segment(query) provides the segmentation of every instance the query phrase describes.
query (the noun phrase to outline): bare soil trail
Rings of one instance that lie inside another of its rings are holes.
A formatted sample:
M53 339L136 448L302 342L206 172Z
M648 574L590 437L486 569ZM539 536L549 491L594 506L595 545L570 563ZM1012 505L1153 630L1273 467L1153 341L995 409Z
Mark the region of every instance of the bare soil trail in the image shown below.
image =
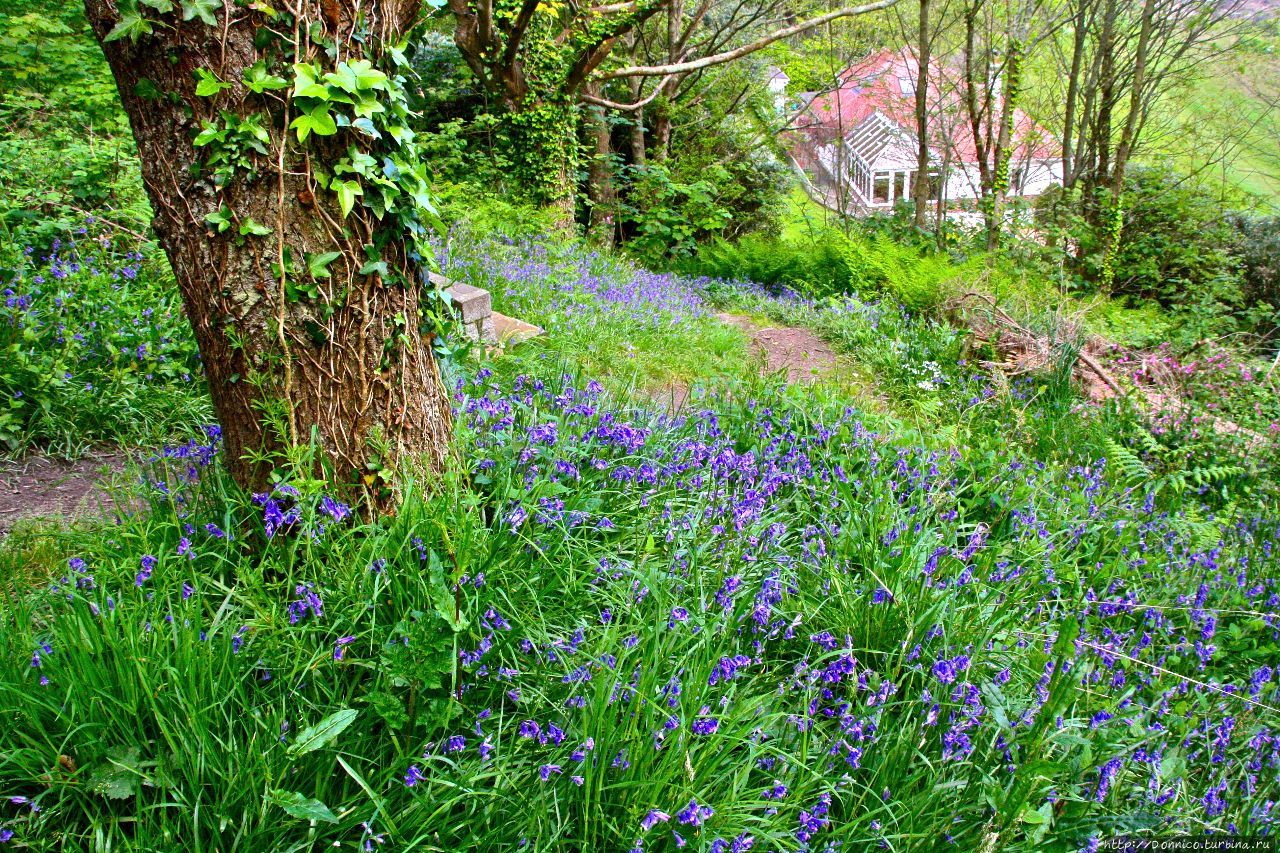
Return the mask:
M40 455L33 455L11 461L0 462L0 537L6 535L18 521L30 518L42 518L66 521L100 512L111 505L103 485L104 481L124 469L128 456L120 451L101 451L70 462Z
M767 375L785 370L788 383L794 384L811 382L829 373L836 367L837 357L831 346L806 328L779 326L760 326L751 317L720 312L718 319L743 330L750 338L753 348L763 357L762 374Z

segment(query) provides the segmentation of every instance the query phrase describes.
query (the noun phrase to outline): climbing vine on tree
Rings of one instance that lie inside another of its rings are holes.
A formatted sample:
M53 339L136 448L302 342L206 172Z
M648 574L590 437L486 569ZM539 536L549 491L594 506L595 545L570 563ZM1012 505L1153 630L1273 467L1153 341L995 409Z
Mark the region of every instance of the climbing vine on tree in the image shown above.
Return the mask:
M272 456L284 447L315 444L321 471L354 489L364 487L378 503L389 499L388 482L401 463L418 462L436 470L444 464L450 429L449 405L430 348L442 328L441 300L422 284L419 267L431 259L430 236L439 224L422 162L409 124L407 34L418 18L419 0L378 0L356 8L328 0L277 5L261 0L86 0L86 9L115 76L142 156L143 177L156 214L154 229L171 262L201 349L234 474L245 485L261 489L269 480Z

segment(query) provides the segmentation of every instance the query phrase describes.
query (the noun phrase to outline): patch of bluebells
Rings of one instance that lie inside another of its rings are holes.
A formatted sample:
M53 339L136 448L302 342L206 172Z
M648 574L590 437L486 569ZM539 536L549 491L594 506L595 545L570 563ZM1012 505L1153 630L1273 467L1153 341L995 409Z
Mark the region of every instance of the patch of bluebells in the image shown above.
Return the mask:
M618 261L595 250L549 245L547 241L511 241L496 239L441 248L439 255L442 274L490 290L509 312L553 330L566 325L587 326L601 320L619 320L638 326L656 328L679 326L695 318L709 316L710 310L702 295L703 285L671 274L650 272Z
M1035 807L1065 799L1092 820L1141 811L1167 831L1273 832L1280 766L1280 661L1238 653L1280 642L1280 523L1254 516L1215 518L1212 545L1138 492L1110 483L1107 462L1060 470L1010 456L978 497L966 487L965 451L900 444L843 407L800 412L776 400L728 400L678 416L617 409L598 385L522 377L501 384L485 374L456 388L457 417L470 464L489 478L479 489L492 507L485 572L456 585L470 623L457 637L458 686L430 746L397 767L396 795L433 802L471 788L526 804L484 827L496 847L537 840L545 804L590 805L607 816L607 847L641 849L861 849L867 828L856 816L875 813L878 837L905 845L923 831L937 848L978 849L989 813L976 791L989 779L1010 780L1029 762L1053 762ZM184 537L195 551L226 546L223 516L204 517L183 476L171 488L185 527L135 588L127 575L105 591L88 561L74 557L50 591L105 623L118 595L120 619L190 562L174 558ZM316 636L318 659L349 663L322 667L352 678L373 667L383 639L352 630L327 583L292 578L280 593L293 637ZM276 489L273 541L313 542L310 517L354 536L343 508ZM397 553L361 554L358 583L374 586L421 570L432 543L410 538ZM58 680L66 647L32 642L21 647L21 678ZM257 622L224 640L258 679L255 657L268 628ZM173 583L174 617L199 620L183 586ZM914 791L908 781L926 758L932 769L928 790ZM193 448L180 457L200 474L205 454ZM915 824L940 813L956 823ZM261 678L263 692L285 680Z
M525 496L504 501L491 532L527 554L558 554L566 542L599 555L582 588L554 592L569 621L563 632L504 609L500 631L487 619L479 643L461 650L464 703L488 716L519 714L520 723L483 731L483 751L469 740L448 765L427 761L415 788L499 761L511 777L564 794L597 777L618 792L608 807L630 813L635 849L644 849L661 825L678 847L697 834L716 850L747 849L744 808L761 820L784 821L797 850L822 850L844 838L835 810L854 810L864 792L908 812L890 793L900 782L877 759L902 743L926 751L943 777L963 780L947 807L974 820L946 827L938 842L969 850L982 806L959 791L1053 752L1068 767L1080 746L1030 746L1035 731L1068 729L1094 743L1091 778L1058 777L1054 783L1101 813L1153 809L1167 828L1240 825L1267 832L1279 794L1280 734L1267 709L1280 699L1279 667L1236 665L1217 646L1224 621L1271 642L1280 640L1280 580L1275 573L1280 524L1260 518L1222 518L1216 547L1204 549L1143 495L1109 483L1107 461L1061 471L1012 457L990 491L1012 505L1003 526L959 498L964 453L898 445L866 426L851 409L808 415L760 400L672 416L617 411L598 386L520 376L503 388L484 375L457 388L458 411L474 465L505 496L504 483L516 484ZM686 757L768 743L770 754L755 759L757 803L749 806L717 777L684 768ZM638 574L635 554L612 551L596 520L605 517L624 534L651 539L670 567L658 575ZM957 628L970 609L1013 607L1016 614L1000 632ZM874 538L879 568L874 576L859 569L846 528ZM904 601L937 606L937 616L906 643ZM903 644L868 651L850 633L866 623ZM644 783L658 774L671 783L696 775L693 801ZM1068 615L1084 626L1063 659L1055 658L1055 641ZM1157 756L1176 748L1186 759L1175 779L1162 777ZM804 773L784 757L803 741L817 758ZM1071 566L1085 580L1077 604L1059 580ZM653 658L658 642L707 650ZM1227 612L1233 608L1264 614L1252 628ZM476 606L507 582L494 571ZM629 721L621 730L600 725L601 713ZM645 753L644 775L635 775L630 757ZM1184 706L1197 693L1205 700L1199 712ZM697 574L688 559L695 545L700 553ZM1130 743L1117 755L1102 745Z
M109 437L131 417L130 401L143 386L162 388L175 395L199 395L201 370L197 348L175 292L159 273L142 274L146 265L142 253L86 232L67 241L56 241L47 255L25 252L17 268L0 278L0 352L8 353L0 366L0 435L26 433L37 436L49 426L43 421L51 411L74 423L81 438Z

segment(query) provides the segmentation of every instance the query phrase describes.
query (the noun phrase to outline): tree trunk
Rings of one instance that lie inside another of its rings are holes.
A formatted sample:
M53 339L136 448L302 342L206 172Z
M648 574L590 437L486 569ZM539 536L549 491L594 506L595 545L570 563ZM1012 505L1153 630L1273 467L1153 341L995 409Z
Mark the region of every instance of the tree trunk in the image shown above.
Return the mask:
M633 165L640 167L647 165L645 123L645 109L636 109L633 114L633 121L630 132L630 145ZM644 78L637 77L627 79L632 102L639 102Z
M516 194L550 212L557 226L567 231L574 229L576 210L576 177L578 142L577 110L573 105L542 101L536 103L531 96L527 101L508 104L503 120L507 131L507 154L513 166L512 176Z
M291 75L278 43L294 52L287 61L326 60L307 38L317 25L338 37L345 60L379 59L379 44L394 44L415 19L419 0L380 0L364 4L361 21L370 37L360 43L344 43L341 35L352 23L336 5L300 3L301 16L290 25L229 3L215 9L216 25L150 12L155 27L133 38L111 36L122 19L115 0L85 0L87 14L113 73L138 146L144 183L154 210L153 228L173 270L198 344L224 440L226 463L239 485L265 491L277 453L290 445L317 444L316 466L350 495L369 487L374 504L385 504L391 494L384 479L403 463L438 471L446 463L451 435L451 407L431 352L430 337L420 332L421 304L415 256L402 238L361 207L345 218L334 193L317 182L316 167L331 167L353 147L366 145L351 128L303 146L287 128L299 116L287 91L252 93L242 81L258 60ZM258 123L258 142L192 144L201 130L234 122ZM260 51L254 41L261 26L285 30L276 43ZM224 80L223 91L197 93L197 72ZM362 275L372 247L379 246L384 266ZM212 161L229 151L239 159L219 176Z
M916 227L923 230L927 227L930 195L930 156L928 114L929 67L931 60L931 50L932 40L929 28L930 0L919 0L919 37L917 51L918 64L915 95L915 109L917 144L917 178L913 189Z
M1010 183L1010 166L1014 143L1013 134L1016 104L1020 95L1022 66L1026 47L1020 38L1011 36L1009 40L1000 108L1000 120L993 152L993 167L990 191L987 243L988 251L998 249L1002 239L1005 213Z
M614 165L610 125L602 108L593 107L585 110L590 129L594 152L589 165L588 173L587 192L590 208L588 233L591 238L602 245L611 247L615 244L616 224L616 190L613 173ZM590 94L599 96L598 84Z

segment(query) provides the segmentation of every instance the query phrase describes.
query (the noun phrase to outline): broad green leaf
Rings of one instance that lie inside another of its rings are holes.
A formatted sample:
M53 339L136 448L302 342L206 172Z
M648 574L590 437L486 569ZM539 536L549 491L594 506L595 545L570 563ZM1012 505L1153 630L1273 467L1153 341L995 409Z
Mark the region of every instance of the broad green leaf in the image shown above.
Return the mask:
M291 756L300 756L324 747L335 740L357 717L359 711L352 709L343 709L329 715L319 723L302 731L295 742L291 745L288 751Z
M155 10L160 13L167 13L173 11L174 6L171 0L140 0L141 4Z
M1061 658L1073 658L1075 654L1074 644L1080 633L1080 627L1078 619L1073 615L1065 619L1061 624L1058 635L1052 649L1054 656Z
M314 133L318 136L329 136L337 133L337 126L329 112L328 105L323 103L317 105L295 118L289 127L296 130L300 142L305 141L310 134Z
M344 218L350 213L354 206L355 198L363 195L363 188L356 180L342 180L334 179L331 183L330 187L338 196L341 211Z
M183 12L182 19L188 21L198 18L203 23L209 26L214 26L218 23L215 12L223 7L221 0L180 0Z
M328 266L335 260L341 256L341 252L332 251L318 254L305 253L308 273L314 279L330 278Z
M293 97L302 97L328 99L328 89L318 81L317 70L314 65L304 63L294 64L295 77L293 87Z
M364 133L372 138L377 139L381 138L381 135L369 117L361 117L352 122L352 126Z
M291 816L304 820L321 821L329 823L338 823L338 818L322 801L306 797L300 793L280 790L272 790L267 797L268 801L280 807Z
M198 79L196 94L202 97L215 96L225 89L230 88L231 84L220 80L217 76L207 69L198 67L195 72Z
M248 218L240 227L239 232L242 236L266 236L272 234L273 230L268 227L255 222L252 218Z
M375 89L386 88L388 78L384 73L372 68L372 64L367 60L362 59L350 63L340 62L335 71L325 75L326 81L352 95L356 95L363 91L369 91Z
M204 220L206 224L216 228L218 233L223 233L231 227L232 223L232 211L226 205L222 205L218 210L205 216Z
M226 133L225 130L214 124L205 122L201 131L194 140L193 145L197 147L202 147L214 141L224 141Z
M151 24L141 13L135 4L121 3L119 9L121 18L104 39L104 42L112 42L126 37L135 43L139 37L154 32Z
M288 88L290 84L282 77L268 72L265 61L259 60L244 73L243 81L247 88L256 93L260 94L269 90L278 90Z

